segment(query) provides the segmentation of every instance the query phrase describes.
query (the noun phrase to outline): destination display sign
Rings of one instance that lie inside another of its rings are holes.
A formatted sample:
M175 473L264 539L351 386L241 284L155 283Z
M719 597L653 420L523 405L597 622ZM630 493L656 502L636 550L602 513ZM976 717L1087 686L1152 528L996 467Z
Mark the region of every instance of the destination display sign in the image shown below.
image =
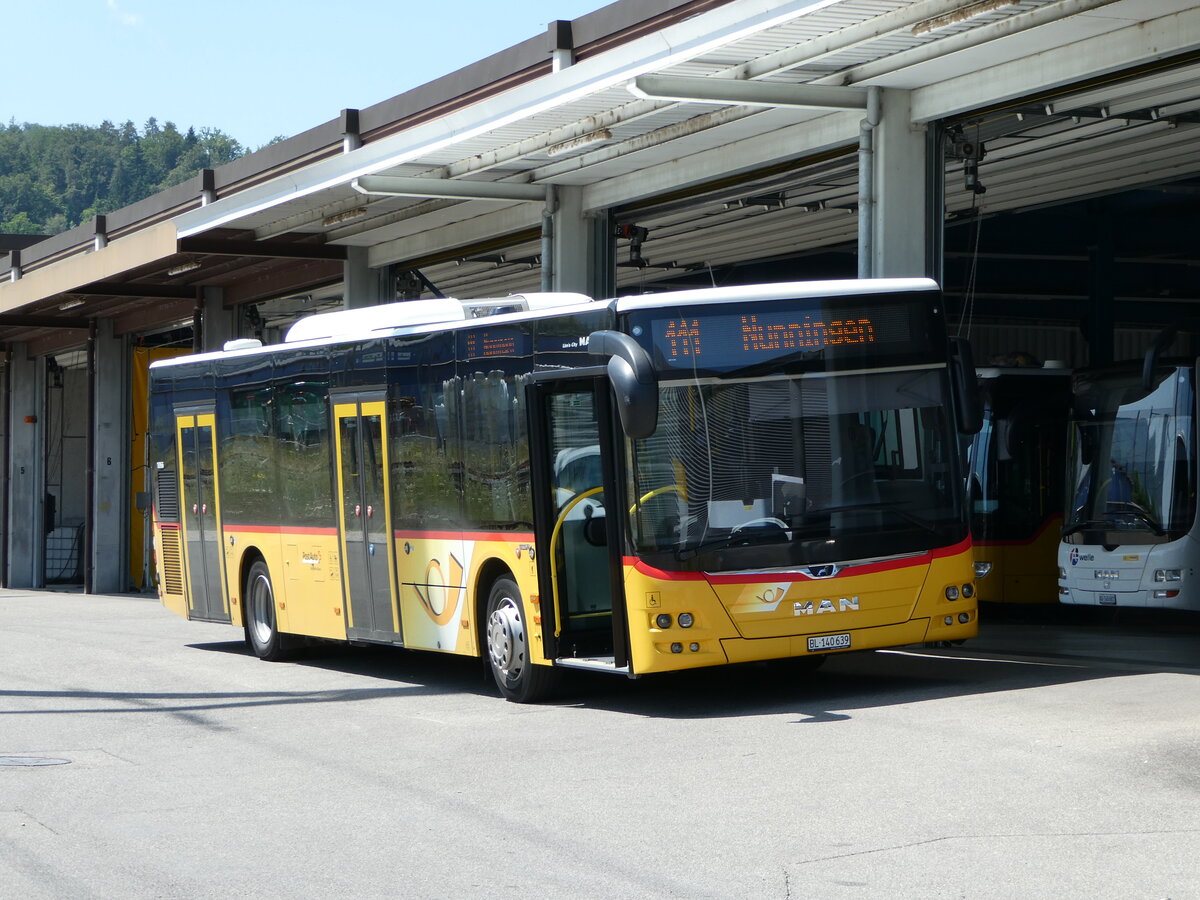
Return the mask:
M532 342L529 332L521 328L500 326L498 327L474 329L463 333L462 355L467 359L510 358L529 355Z
M729 371L773 360L824 359L833 356L846 357L912 355L929 351L925 324L927 314L919 303L875 304L848 309L817 301L761 304L755 310L732 313L701 307L678 311L679 315L663 316L660 312L650 318L650 341L657 366L668 368L696 368L711 371Z

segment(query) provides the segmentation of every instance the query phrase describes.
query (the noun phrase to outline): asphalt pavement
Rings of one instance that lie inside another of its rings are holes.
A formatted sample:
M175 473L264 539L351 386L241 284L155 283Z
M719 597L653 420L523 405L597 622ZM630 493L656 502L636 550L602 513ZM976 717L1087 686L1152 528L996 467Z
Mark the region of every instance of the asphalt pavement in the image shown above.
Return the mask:
M151 598L0 590L0 898L404 897L757 898L1192 898L1200 892L1200 628L1189 618L987 614L982 637L961 646L845 654L811 675L768 666L742 666L636 680L573 673L553 702L525 707L499 700L476 661L386 648L331 647L290 663L264 663L247 654L236 629L180 620Z

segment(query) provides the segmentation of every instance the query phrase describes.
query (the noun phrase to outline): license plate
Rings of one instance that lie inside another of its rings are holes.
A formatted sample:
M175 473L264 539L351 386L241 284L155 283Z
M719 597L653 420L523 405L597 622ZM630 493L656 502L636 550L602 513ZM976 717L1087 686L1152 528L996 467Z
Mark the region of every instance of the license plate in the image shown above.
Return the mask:
M807 643L809 652L843 649L848 649L851 645L851 635L848 633L837 634L813 637L809 637Z
M1100 593L1098 597L1098 601L1100 605L1111 605L1113 606L1117 605L1117 595L1114 593Z

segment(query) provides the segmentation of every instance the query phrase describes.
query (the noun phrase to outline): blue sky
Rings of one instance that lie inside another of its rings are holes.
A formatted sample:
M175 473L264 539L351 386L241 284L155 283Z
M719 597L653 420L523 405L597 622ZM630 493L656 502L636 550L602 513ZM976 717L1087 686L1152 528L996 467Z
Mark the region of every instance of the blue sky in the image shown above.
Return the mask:
M189 126L218 128L253 151L278 135L291 136L335 117L345 107L365 108L542 32L551 19L573 19L606 5L606 0L452 0L161 0L0 0L6 38L0 65L5 75L0 93L0 122L55 124L133 121L140 128L151 115L185 130Z

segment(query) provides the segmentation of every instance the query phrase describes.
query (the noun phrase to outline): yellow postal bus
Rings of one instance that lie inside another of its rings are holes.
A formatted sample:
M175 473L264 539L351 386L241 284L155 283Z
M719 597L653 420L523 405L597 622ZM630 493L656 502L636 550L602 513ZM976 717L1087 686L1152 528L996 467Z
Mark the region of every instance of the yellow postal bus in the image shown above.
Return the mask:
M945 336L940 292L925 279L879 279L718 288L595 301L572 294L529 294L482 301L424 300L313 316L296 323L280 346L231 341L225 351L158 362L150 370L158 573L161 601L183 617L244 627L248 646L263 659L282 659L307 639L369 642L482 657L507 698L526 702L542 696L562 668L584 668L629 676L745 661L799 658L817 663L831 653L967 638L976 634L976 601L958 437L980 427L969 352Z

